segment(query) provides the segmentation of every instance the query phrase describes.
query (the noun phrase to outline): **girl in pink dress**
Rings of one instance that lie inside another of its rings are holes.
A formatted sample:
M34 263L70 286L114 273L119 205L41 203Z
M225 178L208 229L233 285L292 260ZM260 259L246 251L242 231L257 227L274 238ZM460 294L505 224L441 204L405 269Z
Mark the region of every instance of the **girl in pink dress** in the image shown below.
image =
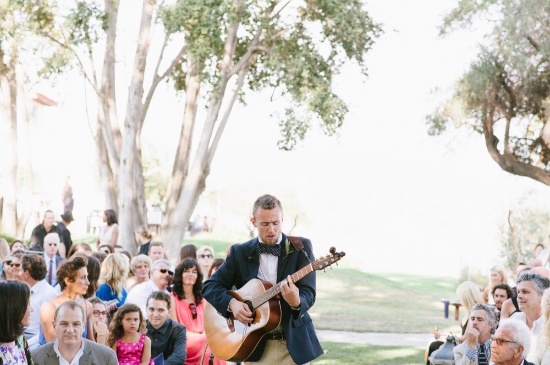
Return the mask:
M110 333L106 345L112 348L117 354L119 365L154 365L154 361L151 358L151 342L145 333L146 323L138 306L131 304L125 304L119 308L109 326Z
M197 262L193 259L187 258L182 261L176 268L173 281L173 290L172 295L174 303L174 309L178 322L186 327L186 349L187 353L185 365L208 365L211 357L210 349L208 347L202 364L199 363L206 344L206 335L204 331L204 309L205 301L202 297L202 275ZM225 361L213 357L213 365L226 365Z

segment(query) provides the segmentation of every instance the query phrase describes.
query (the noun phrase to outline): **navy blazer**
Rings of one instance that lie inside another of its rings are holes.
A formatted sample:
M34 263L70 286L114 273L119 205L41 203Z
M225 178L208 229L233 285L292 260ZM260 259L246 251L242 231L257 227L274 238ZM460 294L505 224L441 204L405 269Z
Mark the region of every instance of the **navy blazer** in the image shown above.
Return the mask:
M314 271L297 282L301 305L299 311L292 309L280 294L281 314L281 322L288 350L295 363L304 364L320 356L323 352L315 332L311 318L307 312L314 305L316 293L316 272ZM233 245L225 262L203 286L203 296L216 310L227 318L229 314L227 310L232 296L226 292L234 287L239 289L250 280L258 277L259 263L259 255L257 251L258 237L245 243ZM288 253L284 252L278 257L277 282L279 282L315 260L313 255L311 241L305 238L299 237L304 246L302 250L298 250L291 245ZM262 356L267 340L265 336L247 361L258 361ZM281 245L285 248L287 237L283 234Z

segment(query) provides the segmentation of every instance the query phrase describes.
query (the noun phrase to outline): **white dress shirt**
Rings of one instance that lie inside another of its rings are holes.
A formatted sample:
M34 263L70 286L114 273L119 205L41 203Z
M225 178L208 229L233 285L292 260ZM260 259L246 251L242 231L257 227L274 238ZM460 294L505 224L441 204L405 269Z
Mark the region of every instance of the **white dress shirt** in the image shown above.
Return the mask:
M79 350L76 354L72 361L70 363L65 359L62 357L59 351L58 345L58 341L56 338L54 345L54 350L56 353L58 357L59 361L59 365L78 365L79 361L83 354L84 345L84 341L82 341L81 346Z
M527 362L536 362L536 346L541 332L542 326L542 316L533 322L533 325L530 331L531 333L531 344L529 352L526 358ZM527 318L524 312L516 312L509 317L513 319L519 320L526 324Z
M30 325L26 327L24 333L29 345L29 350L38 347L40 320L40 309L43 303L59 295L61 293L48 284L45 279L34 284L31 288L30 304L33 310L30 315Z
M156 284L151 280L136 285L128 294L125 303L131 303L136 305L140 308L145 319L148 319L148 316L146 308L148 296L155 291L159 291L160 290ZM162 291L168 293L167 289Z
M277 282L278 257L267 253L259 254L259 260L260 264L257 277L262 280L267 281L275 285ZM282 233L278 240L277 244L281 245L282 239ZM281 247L281 253L282 255L285 248ZM258 236L259 242L264 243L259 237Z

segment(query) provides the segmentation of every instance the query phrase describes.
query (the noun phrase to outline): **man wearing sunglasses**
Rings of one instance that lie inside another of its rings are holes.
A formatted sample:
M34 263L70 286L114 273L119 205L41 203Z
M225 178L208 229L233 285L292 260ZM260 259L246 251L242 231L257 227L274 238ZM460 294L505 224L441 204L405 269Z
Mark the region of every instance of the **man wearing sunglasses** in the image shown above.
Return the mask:
M139 306L145 319L147 319L148 315L146 307L148 298L150 294L156 291L163 291L168 293L167 289L171 283L173 274L170 262L164 259L154 261L151 267L151 276L150 280L136 285L128 294L126 299L126 303L132 303Z
M58 248L60 247L61 243L58 233L48 233L44 238L44 254L43 256L46 263L47 272L46 279L49 284L54 287L58 284L56 272L58 267L60 263L63 259L57 255Z
M204 285L203 293L206 300L221 314L227 318L232 316L238 321L244 324L252 323L252 313L246 304L232 297L227 291L234 286L239 289L252 279L260 279L275 284L287 279L282 285L281 295L279 300L281 311L280 325L274 330L266 334L246 361L246 364L308 364L323 353L308 312L315 302L316 284L316 275L315 271L294 283L290 276L314 260L311 241L305 238L289 238L282 233L283 211L281 203L275 196L263 195L257 199L253 206L251 222L258 230L258 237L242 244L233 245L225 262Z
M500 322L499 327L494 335L491 345L491 361L496 365L533 365L533 363L527 361L526 358L529 352L531 345L531 334L529 329L526 324L518 320L510 319L505 319Z
M465 334L466 340L462 343L453 349L455 362L456 365L488 365L491 354L490 350L491 340L491 334L495 325L496 319L495 314L491 308L484 304L477 304L472 307L470 314L470 324Z

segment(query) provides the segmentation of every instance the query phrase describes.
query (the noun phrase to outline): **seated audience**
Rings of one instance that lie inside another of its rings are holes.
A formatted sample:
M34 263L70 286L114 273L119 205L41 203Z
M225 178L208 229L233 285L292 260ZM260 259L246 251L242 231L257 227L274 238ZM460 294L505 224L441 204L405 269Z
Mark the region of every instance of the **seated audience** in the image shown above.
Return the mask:
M180 252L180 262L187 258L197 259L197 248L196 246L192 244L188 244L181 247Z
M78 243L71 246L71 247L68 254L67 253L67 257L71 257L76 253L83 253L87 255L87 256L91 256L93 253L92 249L90 245L86 243Z
M545 290L550 287L550 281L549 279L538 274L526 273L520 276L517 281L518 301L521 312L513 314L510 318L525 323L529 329L531 334L531 343L533 347L536 346L541 329L542 316L541 300ZM535 354L534 348L532 349L527 349L534 358ZM530 357L528 357L528 361L532 361Z
M155 291L148 297L146 305L149 319L147 321L147 335L151 340L152 345L151 350L151 355L153 359L162 354L165 365L180 365L186 363L186 327L169 318L171 311L171 296L163 291Z
M100 286L95 296L107 303L110 314L126 302L127 293L124 287L129 269L129 263L124 255L118 253L108 254L101 267L100 278Z
M138 284L148 281L150 277L151 260L147 255L140 254L131 259L129 275L126 281L125 287L127 292L130 292L133 287Z
M133 304L126 304L121 306L115 315L109 326L110 333L107 342L107 346L111 347L117 354L119 364L126 365L155 365L151 357L151 341L146 334L146 322L139 307Z
M23 251L27 250L27 248L23 241L19 240L14 240L10 245L10 252L13 253L19 250Z
M162 291L168 292L167 288L170 286L173 273L171 270L171 266L169 261L162 259L152 263L152 274L149 280L140 284L135 285L133 289L127 294L126 303L132 303L138 305L142 311L146 319L147 319L146 307L147 299L152 292L161 290Z
M513 314L517 312L521 312L521 311L517 302L517 286L512 288L514 295L512 298L505 300L502 306L500 319L508 318ZM522 262L521 262L516 266L515 273L515 280L524 273L528 272L533 268Z
M149 246L149 250L148 255L152 262L154 262L161 259L165 259L165 252L164 247L162 242L155 241L157 242L151 242Z
M106 346L97 344L84 338L83 333L87 327L87 317L81 304L72 300L68 300L60 304L56 310L53 317L53 322L54 340L42 346L31 351L32 356L35 365L65 365L69 364L112 365L118 365L116 354L114 351Z
M224 259L219 258L214 260L208 272L208 277L211 277L221 266L225 261Z
M465 334L465 341L460 344L453 349L455 362L456 365L469 365L473 363L483 364L487 364L491 356L490 345L491 347L491 335L494 329L496 319L492 308L484 304L475 304L472 308L470 315L470 325Z
M506 282L506 273L504 267L498 265L491 268L490 273L490 280L488 286L485 288L483 293L485 302L487 304L494 304L494 299L490 295L495 285L501 284Z
M20 276L22 281L28 284L31 289L30 303L32 310L30 317L30 325L25 328L25 333L30 349L37 347L39 340L40 314L40 309L43 303L59 295L59 292L46 282L45 278L47 273L45 261L41 255L33 254L25 254L21 260L21 269Z
M92 325L94 341L99 344L105 344L108 334L108 327L107 323L108 317L107 307L105 303L100 299L96 297L91 298L87 299L93 306L93 314Z
M187 331L186 344L186 348L187 356L185 364L199 364L202 353L207 341L204 329L204 311L205 301L202 295L202 274L196 261L188 258L179 263L174 273L172 298L177 320L180 324L184 325ZM207 359L213 357L208 347L205 357ZM225 364L225 361L215 359L213 364Z
M208 277L208 272L212 264L214 255L214 251L212 247L208 246L201 246L197 252L197 261L201 271L203 278L203 282L209 279L209 275Z
M43 345L55 339L58 333L53 325L55 319L55 314L60 305L68 301L75 301L81 306L86 318L82 330L81 334L91 340L93 340L92 319L92 305L83 298L87 291L89 284L87 272L87 259L84 257L76 256L68 260L63 261L60 265L57 271L57 276L61 290L61 294L50 300L45 302L40 309L40 317L39 344Z
M458 341L463 342L466 338L466 330L468 329L470 312L475 304L484 303L482 291L478 285L471 281L465 281L458 286L456 293L461 304L464 308L466 312L461 320L461 325L462 331L461 336L458 336Z
M16 281L8 281L6 282L0 282L0 296L3 300L0 301L0 364L27 364L32 365L32 359L29 351L27 342L23 334L25 326L29 326L30 322L30 316L32 309L30 303L30 290L27 284ZM9 300L4 299L9 298Z
M45 261L47 270L46 280L51 286L55 287L58 283L56 273L58 267L63 258L57 255L58 249L62 244L59 237L58 233L54 232L52 233L48 233L44 238L43 245L44 243L44 250L43 257Z
M491 344L491 362L495 365L533 365L533 363L527 361L526 359L531 347L531 342L529 330L525 324L519 321L511 319L506 319L501 322L493 337L493 340Z

